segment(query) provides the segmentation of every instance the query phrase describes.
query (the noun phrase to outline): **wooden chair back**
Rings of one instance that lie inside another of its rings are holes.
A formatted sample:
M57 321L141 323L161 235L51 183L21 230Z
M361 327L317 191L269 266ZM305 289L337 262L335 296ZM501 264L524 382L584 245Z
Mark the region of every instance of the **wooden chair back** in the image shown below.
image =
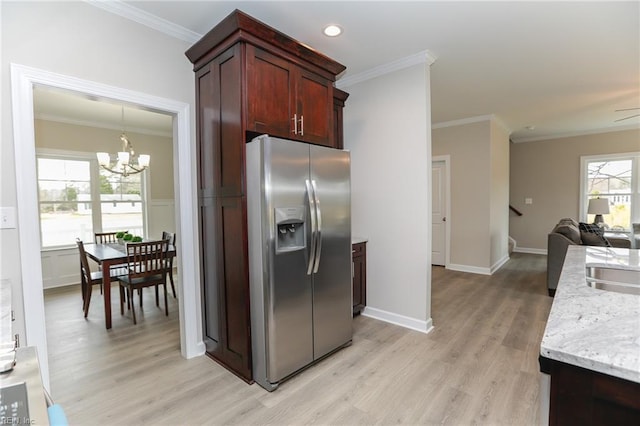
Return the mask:
M172 292L175 299L177 295L174 282L173 271L173 260L174 256L170 256L167 260L167 267L168 273L170 280ZM176 250L176 233L166 232L168 231L162 231L162 240L167 240L172 247Z
M76 237L76 242L78 247L81 266L81 273L83 277L83 282L87 283L92 284L91 270L90 269L87 256L85 251L83 241Z
M114 243L118 242L117 241L117 232L103 232L101 233L94 233L95 243L99 244Z
M169 244L175 247L176 238L176 234L171 232L163 231L162 234L162 240L166 240L169 241Z
M167 270L167 264L166 260L169 243L164 239L159 241L154 241L134 243L127 243L126 247L128 260L129 275L129 279L132 283L135 280L145 280L159 274L165 277Z

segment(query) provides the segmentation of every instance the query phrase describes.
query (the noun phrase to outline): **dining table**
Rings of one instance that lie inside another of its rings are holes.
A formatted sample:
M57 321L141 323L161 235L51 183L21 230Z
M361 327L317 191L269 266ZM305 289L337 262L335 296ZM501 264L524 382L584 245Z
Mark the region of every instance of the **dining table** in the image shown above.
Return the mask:
M103 271L108 271L114 265L126 264L128 259L127 256L126 245L118 243L88 243L84 246L87 257L98 263ZM111 298L111 278L109 273L102 273L105 317L105 321L106 329L112 329ZM169 245L167 252L167 257L172 257L176 255L176 251L174 245Z

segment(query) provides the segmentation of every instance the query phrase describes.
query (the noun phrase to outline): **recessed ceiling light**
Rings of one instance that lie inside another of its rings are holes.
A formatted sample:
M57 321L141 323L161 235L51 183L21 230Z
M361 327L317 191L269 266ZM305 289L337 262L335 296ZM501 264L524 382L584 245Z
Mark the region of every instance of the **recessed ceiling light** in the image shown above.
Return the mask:
M340 35L342 31L342 28L337 25L332 24L327 26L323 29L323 33L327 36L331 37L335 37Z
M530 131L535 129L535 125L529 125L525 127L525 129Z

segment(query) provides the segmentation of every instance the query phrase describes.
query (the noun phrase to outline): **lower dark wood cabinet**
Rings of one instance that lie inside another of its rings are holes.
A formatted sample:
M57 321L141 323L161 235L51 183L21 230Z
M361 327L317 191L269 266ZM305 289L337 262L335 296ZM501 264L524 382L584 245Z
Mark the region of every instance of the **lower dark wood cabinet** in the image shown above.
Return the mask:
M549 426L560 425L640 425L640 383L630 381L561 362L541 357L540 361L541 371L551 375L551 385L549 411Z
M207 354L247 381L252 381L249 293L247 260L246 215L246 198L242 197L220 197L201 200L200 228L203 233L202 256L204 336Z
M366 305L366 242L352 244L352 249L353 289L353 312L354 316L360 314Z

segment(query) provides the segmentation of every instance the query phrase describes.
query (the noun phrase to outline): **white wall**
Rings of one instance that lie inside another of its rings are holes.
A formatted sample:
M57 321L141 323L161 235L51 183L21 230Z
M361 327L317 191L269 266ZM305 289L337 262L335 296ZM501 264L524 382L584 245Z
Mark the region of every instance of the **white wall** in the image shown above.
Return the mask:
M513 206L523 213L523 216L510 215L510 234L517 242L516 251L547 253L547 236L560 219L566 217L582 220L579 216L580 194L580 156L636 152L640 149L640 129L592 134L522 143L511 144L510 163L510 201ZM532 198L532 204L525 204L525 198Z
M451 200L450 225L451 229L450 252L450 261L448 268L472 273L491 274L508 260L509 212L509 133L493 116L486 116L463 124L439 125L433 132L433 155L451 155Z
M352 151L352 234L367 238L367 307L364 314L425 331L431 328L430 298L431 290L430 272L431 240L431 182L430 169L431 165L429 68L428 64L420 64L343 88L350 93L344 112L345 148Z
M493 118L490 124L490 148L491 152L490 175L491 188L490 197L490 269L493 273L509 259L508 248L509 226L509 152L510 146L508 130L500 124Z
M57 73L191 104L190 113L194 117L194 80L191 65L184 55L189 44L109 13L83 2L1 2L1 21L1 93L1 103L0 180L0 206L16 206L16 170L13 163L14 158L10 87L10 64L15 63ZM24 337L25 325L22 296L21 260L19 254L20 228L38 225L18 222L18 229L0 230L0 278L9 278L13 285L13 305L16 312L15 331ZM29 344L29 335L21 340ZM190 139L195 140L194 130Z
M484 120L479 122L434 129L433 134L433 155L450 155L451 161L450 178L451 211L449 214L451 231L450 246L450 263L448 267L452 269L473 272L488 272L490 265L490 196L491 192L490 177L490 120Z

